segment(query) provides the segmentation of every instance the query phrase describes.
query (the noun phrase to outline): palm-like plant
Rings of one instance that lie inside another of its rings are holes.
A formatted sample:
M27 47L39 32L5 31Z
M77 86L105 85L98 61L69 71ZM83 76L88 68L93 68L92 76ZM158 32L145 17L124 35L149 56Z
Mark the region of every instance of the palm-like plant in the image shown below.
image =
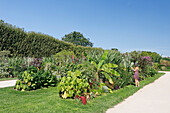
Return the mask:
M105 58L105 63L113 63L118 65L118 63L119 65L122 60L122 55L119 51L115 51L111 50L107 52L109 53L108 54L106 60Z
M102 82L102 76L103 74L105 78L109 80L109 83L113 84L113 81L111 77L112 75L119 76L121 75L116 71L113 69L119 66L118 65L110 63L106 63L106 65L104 62L107 57L108 51L106 50L102 56L100 61L98 63L93 59L89 56L86 55L88 54L84 54L88 59L89 60L92 65L93 63L93 65L96 70L96 78L98 82L100 78L101 79L100 82Z

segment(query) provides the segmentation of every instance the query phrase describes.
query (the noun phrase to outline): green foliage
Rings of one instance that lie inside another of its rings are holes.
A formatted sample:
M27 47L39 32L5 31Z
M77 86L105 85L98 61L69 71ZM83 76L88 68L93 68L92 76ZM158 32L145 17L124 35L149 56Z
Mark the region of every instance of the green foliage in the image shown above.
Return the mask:
M133 83L133 78L132 80L133 72L130 70L134 63L138 63L140 67L139 73L142 80L155 75L157 68L157 63L152 66L152 62L156 62L159 63L161 56L154 52L148 52L144 51L140 52L134 51L130 53L122 54L116 50L106 50L106 51L101 48L83 47L84 46L92 46L92 43L86 43L90 40L84 38L83 35L77 32L74 32L63 37L63 40L68 39L67 41L75 41L73 44L58 40L53 37L41 33L29 32L25 32L24 30L0 21L0 52L0 56L11 56L11 53L14 57L12 58L7 58L7 63L4 59L0 61L0 77L18 76L19 79L16 84L15 88L18 90L28 90L37 89L42 87L55 86L57 82L57 78L61 79L59 87L62 98L72 97L83 94L90 93L87 89L91 90L91 95L100 95L102 92L103 83L108 86L103 88L103 90L112 89L118 89L126 86ZM20 58L24 56L25 57L37 57L35 58L44 57L42 61L36 60L32 61L32 58ZM153 59L147 60L144 56L149 56ZM33 67L28 67L30 64L35 66ZM21 57L14 58L16 56L20 56ZM88 53L83 55L82 53ZM80 44L81 46L77 46Z
M161 70L164 71L168 69L164 66L161 66Z
M11 56L10 51L0 51L0 57L4 57Z
M160 62L160 63L162 66L166 66L166 67L170 66L170 61L168 60L161 59Z
M88 59L92 65L93 65L96 70L96 78L98 82L100 78L102 81L99 82L101 82L105 79L109 80L110 83L113 84L113 82L111 78L112 75L119 76L119 72L118 74L113 68L119 67L115 64L111 64L111 63L104 64L105 59L107 58L108 52L109 51L105 51L101 58L101 59L98 63L93 59L89 56L86 55L88 54L84 54Z
M122 55L121 63L119 65L126 70L129 71L131 70L131 68L134 64L132 57L130 54L127 53ZM138 62L138 61L137 60L137 62Z
M6 23L3 23L5 22L1 20L0 23L0 51L7 50L5 51L10 51L13 56L24 56L25 54L24 55L25 51L25 47L23 47L26 43L23 41L26 39L27 35L24 31L23 29L17 28L16 27Z
M57 62L58 63L62 63L62 64L66 62L67 62L67 60L72 58L73 55L74 57L74 52L72 51L68 51L64 50L60 52L53 56L54 58Z
M5 57L0 57L0 78L5 78L6 76L6 78L11 76L9 72L9 66L8 59Z
M17 77L19 74L20 73L25 71L25 69L26 71L32 59L31 58L27 58L13 57L12 58L6 57L0 57L0 66L1 64L0 68L1 74L0 72L1 78L6 77Z
M69 51L74 51L74 54L77 56L81 56L82 53L86 51L99 50L103 51L103 49L101 48L94 48L90 47L76 46L73 44L67 42L61 41L51 36L40 33L30 32L25 32L24 29L21 29L4 22L4 21L1 20L0 23L0 51L10 51L10 54L14 55L12 56L25 57L37 57L35 58L44 57L49 57L52 55L54 55L59 52L64 50ZM88 44L88 39L82 44L84 45ZM92 46L92 43L89 42L90 46Z
M94 74L95 75L96 74L96 70L95 70L93 65L88 61L84 61L80 64L78 64L77 69L81 71L82 75L82 78L89 82L93 82L93 81L95 78Z
M131 61L135 63L133 64L138 63L139 59L140 61L141 55L140 56L141 52L140 51L136 52L138 51L132 51L134 52L130 52L129 54L131 57Z
M155 52L146 51L142 51L140 55L143 56L150 56L151 57L153 62L159 63L162 57L157 53Z
M136 52L138 51L132 51L134 52L130 52L129 54L131 58L131 60L133 63L137 63L139 67L139 74L140 74L139 76L141 80L146 79L148 77L154 76L157 72L156 68L158 67L156 65L152 66L154 63L155 62L159 63L160 61L161 56L158 54L154 52L140 51ZM147 55L149 56L144 56Z
M119 51L118 50L117 48L111 48L111 50L115 51Z
M159 63L162 57L158 54L156 52L144 51L140 51L136 52L138 51L134 51L129 53L130 54L132 58L134 63L136 63L136 61L137 61L142 57L146 56L150 56L151 57L153 62L155 62Z
M16 82L15 89L23 91L28 90L33 90L38 89L44 87L52 86L56 86L57 80L56 76L52 75L52 72L49 70L46 71L42 70L38 70L36 67L32 66L28 68L28 70L22 73L21 72L19 77L18 75L19 80Z
M133 78L133 72L128 70L129 69L127 69L123 67L119 67L119 71L120 75L119 77L115 77L113 78L114 84L114 89L117 89L122 88L126 86L134 83Z
M25 71L26 69L27 71L28 66L29 68L30 63L32 60L32 58L27 58L15 57L11 57L13 58L8 58L9 65L9 69L11 74L13 77L17 77L19 74L20 73Z
M122 59L123 55L118 51L108 50L108 54L106 60L105 58L105 63L111 63L119 65L122 61Z
M80 71L78 70L77 70L74 72L69 71L67 76L62 78L60 83L58 85L58 90L60 93L63 99L64 97L65 99L69 97L72 98L76 96L76 95L80 96L82 94L86 94L88 93L88 89L90 89L90 87L88 81L86 81L86 80L82 78L82 75Z
M88 40L90 39L87 39L83 36L84 35L79 32L74 31L69 34L66 35L61 39L67 42L74 43L72 44L84 46L88 46L92 47L93 45L93 43Z
M153 64L152 68L156 70L157 72L160 68L160 64L158 63L153 63Z
M170 57L166 57L162 58L162 60L165 60L170 61Z

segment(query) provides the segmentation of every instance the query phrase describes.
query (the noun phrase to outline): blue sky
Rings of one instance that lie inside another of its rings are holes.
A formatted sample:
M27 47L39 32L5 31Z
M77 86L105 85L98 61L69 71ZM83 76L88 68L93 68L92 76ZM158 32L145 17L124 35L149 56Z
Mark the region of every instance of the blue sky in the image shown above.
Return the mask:
M94 47L101 47L105 49L118 48L122 52L127 52L135 50L140 50L153 51L158 53L164 56L170 56L170 0L21 0L0 0L0 18L6 22L29 31L41 32L52 36L60 40L64 35L73 31L77 31L82 33L86 38L90 38L90 41L94 43Z

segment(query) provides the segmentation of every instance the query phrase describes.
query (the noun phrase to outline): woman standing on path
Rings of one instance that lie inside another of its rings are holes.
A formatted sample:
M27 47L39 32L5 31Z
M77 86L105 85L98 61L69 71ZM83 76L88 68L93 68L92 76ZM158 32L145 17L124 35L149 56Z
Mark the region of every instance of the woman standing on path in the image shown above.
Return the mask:
M139 87L139 79L138 81L139 77L139 71L138 73L139 69L139 68L137 64L135 64L135 69L132 67L131 67L134 72L134 75L133 76L135 80L135 86L138 87Z

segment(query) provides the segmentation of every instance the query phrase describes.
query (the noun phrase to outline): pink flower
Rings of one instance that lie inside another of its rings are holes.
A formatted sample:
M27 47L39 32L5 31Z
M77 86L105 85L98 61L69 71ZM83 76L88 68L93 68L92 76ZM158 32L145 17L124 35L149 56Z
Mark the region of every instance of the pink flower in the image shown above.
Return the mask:
M72 55L72 59L74 60L74 55Z

